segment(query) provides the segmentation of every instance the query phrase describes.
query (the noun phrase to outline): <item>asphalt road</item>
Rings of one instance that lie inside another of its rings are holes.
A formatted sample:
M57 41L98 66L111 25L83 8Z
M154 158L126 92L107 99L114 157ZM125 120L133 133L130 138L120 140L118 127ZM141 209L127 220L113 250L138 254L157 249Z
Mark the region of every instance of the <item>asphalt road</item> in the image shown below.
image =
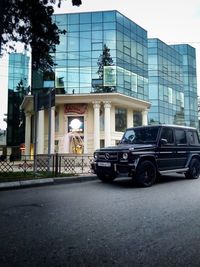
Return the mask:
M104 184L97 180L90 182L45 186L39 187L4 191L0 191L0 266L21 266L89 266L93 267L104 266L182 266L200 266L200 180L188 180L181 178L165 178L163 181L149 188L137 188L128 180L117 180L112 184Z

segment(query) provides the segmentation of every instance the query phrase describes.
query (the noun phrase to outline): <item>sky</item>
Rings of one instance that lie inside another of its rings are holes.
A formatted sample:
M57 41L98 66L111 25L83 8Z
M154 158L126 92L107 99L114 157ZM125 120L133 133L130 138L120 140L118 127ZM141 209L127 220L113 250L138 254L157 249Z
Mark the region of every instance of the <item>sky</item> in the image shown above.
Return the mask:
M84 12L87 11L112 10L117 10L141 26L148 31L148 37L157 37L167 43L189 43L194 46L197 46L200 50L200 38L199 34L200 18L200 0L170 0L166 1L158 0L137 0L82 0L82 5L78 7L73 7L71 4L71 0L63 0L61 8L56 8L56 13Z
M197 68L198 94L200 96L200 31L199 33L200 25L200 0L166 0L168 1L160 0L86 0L82 0L82 4L80 7L72 6L71 0L63 0L61 8L56 8L55 13L64 13L111 10L117 10L142 27L148 32L148 38L158 38L168 44L178 44L187 43L196 48ZM5 129L6 125L3 121L4 113L7 113L6 97L1 90L0 93L0 129ZM2 87L4 80L6 74L2 72L1 63L0 64L0 83Z

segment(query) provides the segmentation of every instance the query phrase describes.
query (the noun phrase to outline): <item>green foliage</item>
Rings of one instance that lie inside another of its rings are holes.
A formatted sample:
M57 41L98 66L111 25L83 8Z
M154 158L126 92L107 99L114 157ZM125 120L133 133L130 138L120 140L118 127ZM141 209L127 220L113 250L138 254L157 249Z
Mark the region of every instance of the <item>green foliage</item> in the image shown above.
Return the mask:
M0 172L0 183L3 182L19 181L28 180L37 179L50 178L55 177L54 173L46 171L42 171L35 173L32 171L22 171L18 172ZM59 177L71 177L75 175L71 173L70 173L62 173L57 176Z
M54 12L54 7L56 4L60 7L62 0L16 0L0 0L0 48L1 54L9 49L15 50L15 42L22 42L26 48L30 45L32 52L32 63L33 69L37 70L39 69L43 70L47 70L52 69L53 64L54 64L52 56L50 54L51 52L55 52L56 45L59 44L59 34L64 34L67 32L64 30L60 30L57 26L52 20L52 15ZM72 4L77 6L81 5L81 0L72 0Z

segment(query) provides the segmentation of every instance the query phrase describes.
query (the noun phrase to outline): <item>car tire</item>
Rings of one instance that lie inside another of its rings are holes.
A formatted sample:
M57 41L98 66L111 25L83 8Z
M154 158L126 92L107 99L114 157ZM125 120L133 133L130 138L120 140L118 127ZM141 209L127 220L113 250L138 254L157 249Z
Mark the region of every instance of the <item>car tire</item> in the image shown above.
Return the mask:
M108 183L113 181L117 176L115 173L107 174L106 174L102 172L98 172L97 175L98 178L103 182Z
M134 182L135 180L137 184L143 187L148 187L152 186L155 182L156 178L156 168L154 164L150 161L148 160L144 160L146 161L143 161L138 165L135 176L134 177Z
M200 175L200 160L196 158L193 158L190 163L189 168L189 169L186 173L186 175L185 173L186 178L191 179L198 179Z

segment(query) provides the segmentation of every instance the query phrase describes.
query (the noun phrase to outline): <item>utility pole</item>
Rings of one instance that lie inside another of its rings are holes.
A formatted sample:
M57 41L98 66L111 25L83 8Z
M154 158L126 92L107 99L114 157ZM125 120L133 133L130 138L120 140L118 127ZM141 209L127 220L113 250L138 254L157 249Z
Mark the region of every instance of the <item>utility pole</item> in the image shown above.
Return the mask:
M36 160L37 154L37 130L38 114L38 92L35 92L34 97L34 127L35 125L34 130L34 173L36 173L37 169L37 158Z
M51 110L54 105L55 107L55 88L50 88L48 94L49 94L48 97L49 102L48 105L48 112L49 122L48 127L49 125L48 130L48 158L49 160L48 171L50 171L51 153L51 146L52 146L51 142L52 142L51 138L52 132L51 134L52 128L51 130L52 122L52 110Z
M51 104L52 96L52 88L50 88L49 91L49 99L48 112L49 120L48 139L48 154L49 158L51 154L51 120L52 122L51 117L51 106L52 102Z

